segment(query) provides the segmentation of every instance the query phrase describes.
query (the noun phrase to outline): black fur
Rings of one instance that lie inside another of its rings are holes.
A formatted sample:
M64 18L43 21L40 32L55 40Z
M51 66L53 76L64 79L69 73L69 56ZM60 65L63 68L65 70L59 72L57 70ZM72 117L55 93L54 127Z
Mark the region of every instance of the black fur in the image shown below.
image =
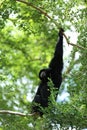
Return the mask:
M42 69L39 74L39 79L40 77L41 82L39 86L33 101L33 103L35 103L38 105L33 104L32 109L33 112L37 112L42 115L43 114L40 109L39 105L44 108L44 107L48 107L48 99L50 95L50 93L48 83L49 79L47 78L49 78L53 81L54 87L59 89L62 81L62 77L63 61L63 36L62 32L64 32L64 30L62 29L60 29L59 34L59 39L56 46L54 55L49 65L49 68L45 69Z

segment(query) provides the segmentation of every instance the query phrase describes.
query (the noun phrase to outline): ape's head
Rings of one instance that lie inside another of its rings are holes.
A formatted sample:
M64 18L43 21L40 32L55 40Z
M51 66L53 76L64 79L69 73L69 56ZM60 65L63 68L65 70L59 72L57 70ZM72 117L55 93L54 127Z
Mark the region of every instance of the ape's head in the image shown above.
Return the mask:
M49 77L50 79L51 73L51 69L49 68L45 69L40 70L39 74L39 78L42 80L48 80Z

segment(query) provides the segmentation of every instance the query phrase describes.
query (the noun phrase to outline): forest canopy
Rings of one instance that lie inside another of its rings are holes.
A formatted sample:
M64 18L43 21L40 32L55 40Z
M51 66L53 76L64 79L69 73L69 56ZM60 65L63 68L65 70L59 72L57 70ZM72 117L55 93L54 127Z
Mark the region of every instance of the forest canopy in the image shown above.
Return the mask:
M87 129L87 0L42 0L35 0L37 1L29 0L1 0L0 3L0 130L33 130L63 130L67 129L78 130ZM32 102L37 88L40 81L38 77L38 73L42 68L46 68L48 66L49 62L53 55L55 46L58 38L58 32L60 27L64 28L66 36L68 36L64 38L64 60L63 81L61 87L59 91L58 98L57 102L54 101L54 95L53 91L50 100L51 102L46 110L44 110L44 114L43 118L37 117L32 116L30 111ZM67 94L67 97L62 97Z

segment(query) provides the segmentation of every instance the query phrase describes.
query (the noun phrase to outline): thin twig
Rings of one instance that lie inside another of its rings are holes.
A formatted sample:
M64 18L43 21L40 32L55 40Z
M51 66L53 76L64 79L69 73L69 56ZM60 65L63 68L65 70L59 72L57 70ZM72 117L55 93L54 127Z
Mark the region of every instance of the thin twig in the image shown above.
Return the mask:
M18 112L7 110L0 110L0 114L9 114L13 115L26 116L31 116L35 115L35 113L27 114L23 114L25 113Z

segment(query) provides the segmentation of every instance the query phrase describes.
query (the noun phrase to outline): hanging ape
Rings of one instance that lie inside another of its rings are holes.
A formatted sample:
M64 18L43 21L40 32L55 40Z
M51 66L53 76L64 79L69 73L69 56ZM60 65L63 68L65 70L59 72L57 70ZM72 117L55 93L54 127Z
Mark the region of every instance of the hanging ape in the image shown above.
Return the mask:
M51 79L53 83L55 88L59 89L62 81L62 77L63 61L63 34L64 30L62 29L60 29L59 34L59 39L56 46L54 55L50 63L48 68L46 69L42 69L39 74L39 77L41 81L35 96L33 101L32 112L36 112L40 114L41 115L43 114L40 109L39 105L44 108L47 107L48 107L48 102L50 94L49 88L48 84L49 78ZM57 95L56 96L57 98Z

